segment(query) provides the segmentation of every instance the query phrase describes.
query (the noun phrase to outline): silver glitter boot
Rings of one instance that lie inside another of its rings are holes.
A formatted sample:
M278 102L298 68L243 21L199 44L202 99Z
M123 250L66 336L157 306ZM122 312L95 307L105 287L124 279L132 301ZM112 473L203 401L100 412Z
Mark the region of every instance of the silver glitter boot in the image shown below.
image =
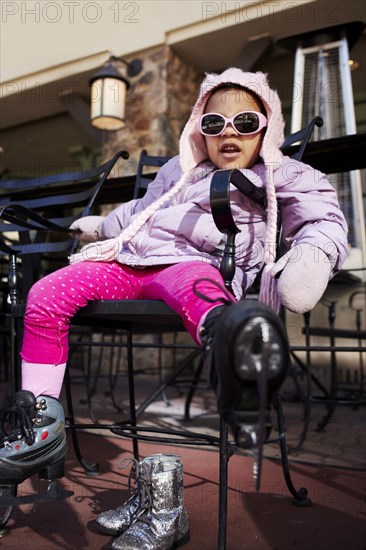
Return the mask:
M137 478L136 481L137 489L126 502L114 509L107 510L98 515L95 520L89 523L89 527L93 530L101 534L112 536L119 536L131 526L133 519L139 510L141 501L139 487L139 481L138 476L139 472L145 463L171 463L181 465L181 458L179 455L161 454L155 454L147 457L141 460L136 469Z
M141 505L130 527L112 543L112 549L117 550L171 550L186 543L189 539L189 527L187 514L184 504L183 481L183 468L180 460L170 461L161 460L154 462L147 461L141 464L139 475L141 498Z

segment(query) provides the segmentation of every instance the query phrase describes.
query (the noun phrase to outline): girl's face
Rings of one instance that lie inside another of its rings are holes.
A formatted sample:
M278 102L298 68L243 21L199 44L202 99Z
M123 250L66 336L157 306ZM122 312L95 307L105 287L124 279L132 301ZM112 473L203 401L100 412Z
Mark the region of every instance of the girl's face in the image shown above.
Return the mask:
M230 122L220 136L205 136L206 144L209 158L214 165L221 169L236 169L250 168L258 159L264 135L265 129L255 134L246 135L242 135L237 132ZM218 113L230 118L242 111L254 111L261 112L261 106L258 100L246 90L232 89L219 90L210 97L205 106L205 113Z

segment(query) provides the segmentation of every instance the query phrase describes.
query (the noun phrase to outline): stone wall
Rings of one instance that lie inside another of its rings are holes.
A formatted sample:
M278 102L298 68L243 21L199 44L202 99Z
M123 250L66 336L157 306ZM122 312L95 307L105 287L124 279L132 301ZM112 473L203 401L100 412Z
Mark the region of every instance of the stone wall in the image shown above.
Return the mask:
M138 58L142 61L143 67L142 73L130 81L132 85L127 94L126 113L126 127L116 132L105 132L102 155L103 159L109 158L116 152L122 148L127 149L130 155L129 159L121 163L119 175L123 176L135 174L140 153L145 147L150 155L174 155L178 153L179 139L182 130L197 96L202 76L192 67L186 64L166 45L136 53L127 60Z

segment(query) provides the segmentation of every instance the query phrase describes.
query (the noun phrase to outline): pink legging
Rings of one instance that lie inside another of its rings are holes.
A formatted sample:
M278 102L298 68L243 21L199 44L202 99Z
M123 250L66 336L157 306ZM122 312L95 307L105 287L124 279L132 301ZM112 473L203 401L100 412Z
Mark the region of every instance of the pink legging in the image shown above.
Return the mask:
M193 283L201 278L209 278L223 286L222 278L218 270L209 264L199 261L192 261L167 266L149 267L142 269L133 268L114 262L109 263L97 262L83 262L67 266L43 278L32 287L28 296L24 324L24 335L21 356L28 363L51 364L58 365L66 362L68 355L68 334L70 321L77 311L92 300L147 299L157 299L165 302L182 317L184 325L196 342L197 327L203 315L222 302L210 303L196 296L193 290ZM199 285L199 290L212 300L225 297L225 293L214 284L205 282Z

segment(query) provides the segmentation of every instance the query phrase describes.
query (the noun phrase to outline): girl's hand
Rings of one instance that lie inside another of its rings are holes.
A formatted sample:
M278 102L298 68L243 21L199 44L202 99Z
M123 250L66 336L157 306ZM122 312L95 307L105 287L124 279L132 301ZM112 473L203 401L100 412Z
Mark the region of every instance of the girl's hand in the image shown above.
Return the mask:
M100 237L100 233L99 229L101 224L105 218L102 216L86 216L74 221L70 226L70 230L75 231L74 236L81 241L88 243L97 241Z
M317 303L321 298L327 286L331 273L331 265L328 257L321 249L307 243L302 243L295 246L277 261L271 272L271 276L274 277L280 273L277 285L278 293L282 304L289 310L295 313L303 313L314 308Z

